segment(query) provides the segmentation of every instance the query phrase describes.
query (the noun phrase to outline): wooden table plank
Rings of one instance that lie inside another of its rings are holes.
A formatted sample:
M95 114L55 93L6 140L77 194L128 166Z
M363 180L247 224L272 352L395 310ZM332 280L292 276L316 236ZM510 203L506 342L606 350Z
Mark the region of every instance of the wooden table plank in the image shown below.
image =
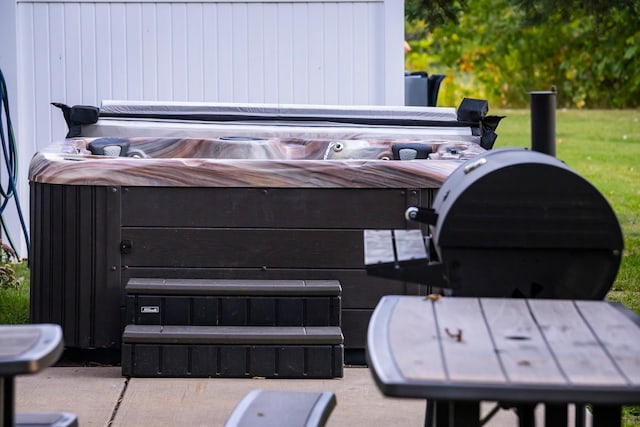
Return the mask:
M577 301L576 305L584 318L596 335L598 340L606 346L608 352L624 375L631 384L640 385L640 327L622 312L609 304L601 304L596 301Z
M550 384L565 384L566 380L559 368L554 362L542 335L530 313L526 299L512 300L489 298L482 298L481 305L495 343L496 352L501 360L509 381L516 383L531 383L542 382Z
M447 380L441 356L439 335L434 322L435 316L433 307L434 303L428 299L420 298L400 298L394 309L389 325L389 340L391 351L400 371L405 378L411 380L427 380L442 381Z
M578 385L621 385L626 384L625 378L621 375L616 367L578 311L574 302L565 300L529 300L530 309L546 339L552 353L571 384Z
M446 298L441 298L433 305L437 316L438 331L442 345L444 363L450 380L464 382L503 383L507 381L494 348L478 299L472 298Z
M364 230L364 247L365 265L370 265L380 263L395 263L395 256L391 230Z

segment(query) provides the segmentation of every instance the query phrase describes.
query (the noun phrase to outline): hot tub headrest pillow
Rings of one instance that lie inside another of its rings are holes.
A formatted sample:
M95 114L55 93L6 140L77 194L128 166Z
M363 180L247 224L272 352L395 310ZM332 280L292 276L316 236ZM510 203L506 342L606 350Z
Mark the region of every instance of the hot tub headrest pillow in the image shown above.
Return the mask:
M128 156L130 143L128 140L119 138L109 138L108 137L95 139L86 146L93 155L102 155L116 157L124 157Z
M77 137L81 135L81 126L84 124L93 124L97 122L99 117L99 107L79 105L71 107L61 103L52 103L52 105L61 109L68 128L68 133L65 138Z

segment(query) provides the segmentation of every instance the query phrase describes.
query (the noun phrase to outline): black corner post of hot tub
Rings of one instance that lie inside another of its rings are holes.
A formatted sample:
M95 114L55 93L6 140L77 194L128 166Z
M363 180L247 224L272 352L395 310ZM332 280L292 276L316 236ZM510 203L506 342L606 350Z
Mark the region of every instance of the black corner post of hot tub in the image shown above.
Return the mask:
M556 108L556 91L554 86L551 90L530 92L531 100L531 146L532 150L556 157L556 126L555 122Z

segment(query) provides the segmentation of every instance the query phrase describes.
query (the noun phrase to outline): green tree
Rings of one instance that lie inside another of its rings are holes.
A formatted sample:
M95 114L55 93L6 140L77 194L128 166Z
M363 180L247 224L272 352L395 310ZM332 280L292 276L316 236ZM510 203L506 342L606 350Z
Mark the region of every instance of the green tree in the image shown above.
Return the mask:
M468 0L457 16L456 20L449 20L431 30L423 31L427 36L421 41L409 39L414 48L407 58L407 68L445 73L449 76L444 85L455 88L458 95L466 95L469 91L504 106L526 106L529 91L546 89L555 84L559 91L558 100L559 106L596 107L637 107L640 99L640 75L636 72L640 65L640 22L638 15L640 0L607 3L594 0L576 1L558 2L551 0ZM411 32L419 21L407 19L407 31Z
M638 2L635 0L564 0L560 1L556 0L511 0L511 3L520 8L525 12L526 19L531 23L543 24L548 17L554 15L559 15L564 19L571 19L577 17L585 18L590 17L598 21L606 22L610 16L620 12L629 13L638 16Z
M456 22L459 14L466 6L466 1L462 0L405 0L405 16L408 21L418 21L423 22L428 30L432 30L439 26L449 22Z

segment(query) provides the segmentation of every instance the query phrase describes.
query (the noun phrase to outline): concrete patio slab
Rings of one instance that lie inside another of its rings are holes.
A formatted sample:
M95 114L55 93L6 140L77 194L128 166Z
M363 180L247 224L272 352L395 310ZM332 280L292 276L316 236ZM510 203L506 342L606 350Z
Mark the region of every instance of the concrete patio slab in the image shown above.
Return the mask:
M375 384L368 367L349 367L344 369L344 378L323 380L245 379L132 378L128 380L121 376L121 367L51 367L35 375L16 377L16 407L18 411L66 411L76 413L80 426L130 427L187 425L192 427L201 426L222 426L236 405L250 390L261 389L333 391L337 398L337 406L329 418L328 427L413 426L424 425L425 401L420 399L405 399L389 398L382 395ZM513 412L502 410L488 423L486 427L514 427L518 425L517 419ZM537 426L543 426L543 413L539 408L537 412ZM482 407L483 415L491 410L495 404L485 403Z
M35 375L16 376L16 411L60 411L76 413L80 426L107 426L118 401L126 380L121 376L119 367L54 367L45 370Z
M321 380L245 379L144 379L136 378L130 380L124 399L113 423L113 427L136 425L211 425L222 426L238 402L252 389L263 389L331 391L335 393L338 403L329 420L328 426L421 425L424 419L424 401L420 400L386 398L379 393L371 377L369 370L365 368L348 368L343 379Z

